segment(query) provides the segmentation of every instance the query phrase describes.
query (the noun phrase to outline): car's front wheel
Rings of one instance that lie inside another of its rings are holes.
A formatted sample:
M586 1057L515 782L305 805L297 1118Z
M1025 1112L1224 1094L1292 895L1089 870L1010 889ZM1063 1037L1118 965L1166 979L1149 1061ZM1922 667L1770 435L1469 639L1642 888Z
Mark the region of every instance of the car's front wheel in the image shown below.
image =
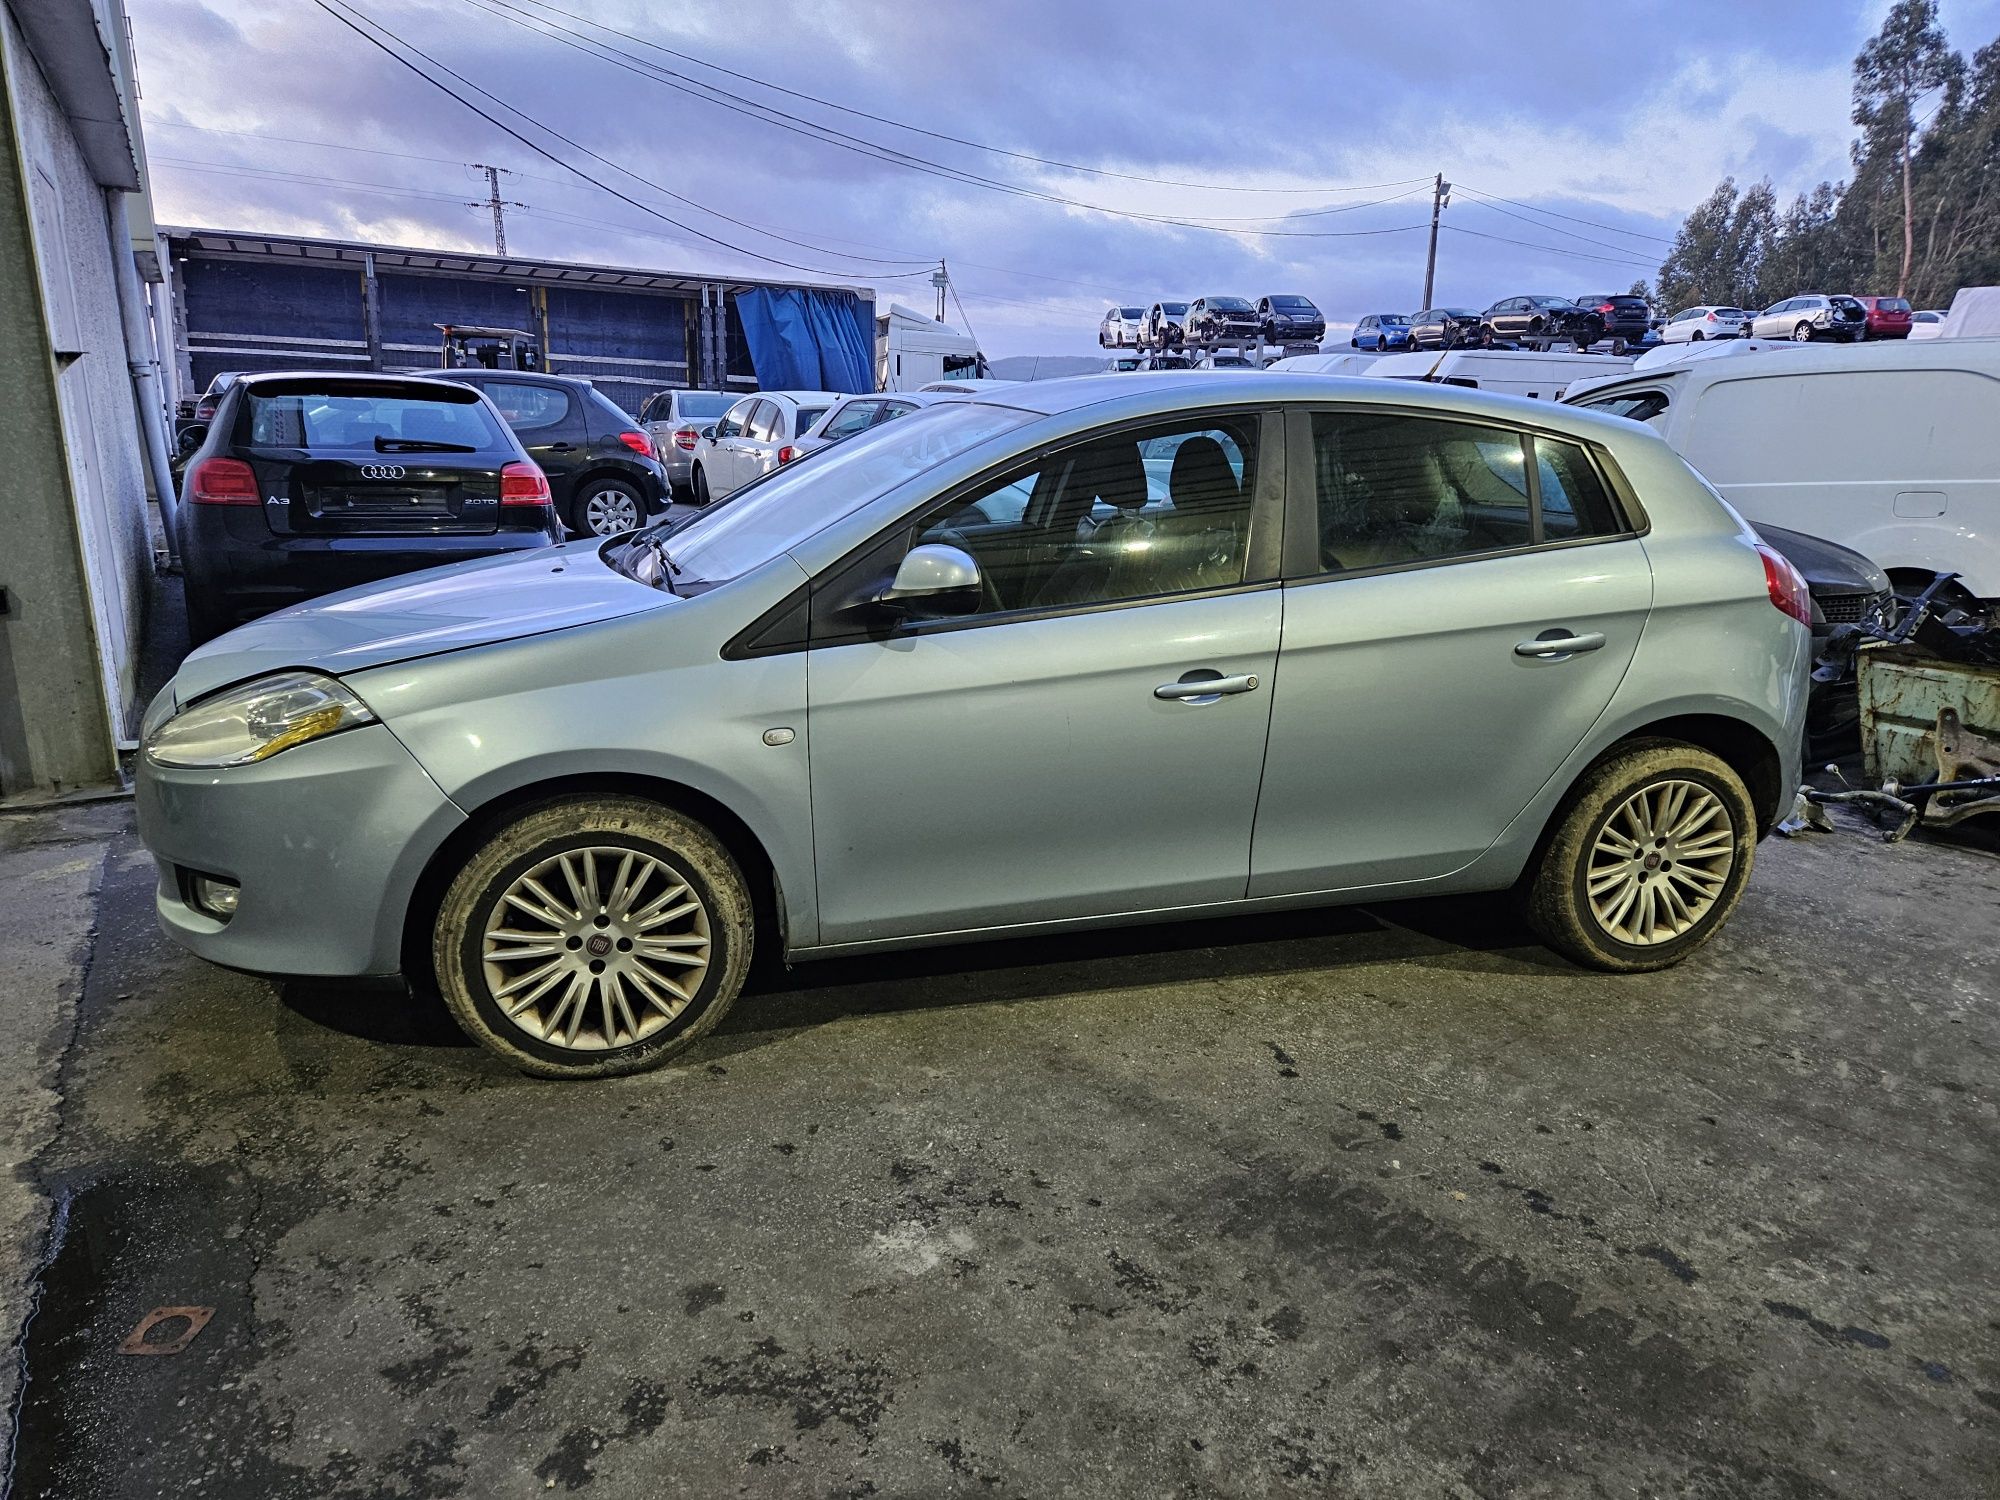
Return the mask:
M466 862L445 892L432 933L432 957L439 988L455 1019L471 1037L527 1073L556 1078L608 1077L653 1068L684 1050L719 1021L741 988L754 943L753 905L742 872L723 844L702 824L660 804L627 795L566 798L534 809L494 832Z
M1751 871L1756 834L1756 813L1742 778L1720 757L1692 745L1658 740L1635 743L1592 768L1572 797L1528 885L1528 919L1548 946L1583 966L1615 972L1653 971L1677 962L1712 937L1738 903Z

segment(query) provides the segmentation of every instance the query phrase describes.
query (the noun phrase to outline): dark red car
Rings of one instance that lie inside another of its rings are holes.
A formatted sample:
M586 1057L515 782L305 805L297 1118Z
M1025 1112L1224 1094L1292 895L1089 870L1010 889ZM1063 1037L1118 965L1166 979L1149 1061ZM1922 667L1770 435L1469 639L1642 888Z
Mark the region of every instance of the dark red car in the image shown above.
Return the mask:
M1857 299L1867 311L1864 338L1871 340L1884 339L1904 339L1909 336L1913 321L1911 303L1904 297L1862 296Z

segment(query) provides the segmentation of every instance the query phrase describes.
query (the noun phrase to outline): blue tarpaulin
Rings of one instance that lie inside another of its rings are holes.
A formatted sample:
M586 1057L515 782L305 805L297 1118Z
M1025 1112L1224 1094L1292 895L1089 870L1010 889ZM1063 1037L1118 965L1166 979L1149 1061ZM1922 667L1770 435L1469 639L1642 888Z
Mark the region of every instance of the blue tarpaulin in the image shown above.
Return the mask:
M866 393L875 390L873 314L854 293L836 289L762 288L738 293L734 299L759 386L771 390L821 390L845 393Z

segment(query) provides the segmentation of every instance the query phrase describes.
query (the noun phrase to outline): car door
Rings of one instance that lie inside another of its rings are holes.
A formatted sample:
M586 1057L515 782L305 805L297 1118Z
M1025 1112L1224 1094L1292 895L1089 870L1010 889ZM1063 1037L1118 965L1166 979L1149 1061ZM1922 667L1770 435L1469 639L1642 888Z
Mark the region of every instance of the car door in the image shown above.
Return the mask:
M1752 320L1752 333L1759 337L1783 337L1778 331L1785 322L1786 317L1798 306L1799 299L1787 299L1768 308ZM1788 327L1783 331L1789 333Z
M847 943L1238 900L1244 893L1282 606L1275 580L1282 491L1279 418L1239 408L1126 425L1042 451L1034 460L945 496L835 569L816 586L808 672L815 851L822 940ZM914 545L952 545L976 559L983 580L968 614L888 617L848 603L877 591ZM1150 492L1139 447L1178 437L1177 460L1164 495Z
M1652 574L1642 545L1592 453L1576 442L1515 427L1369 405L1294 413L1283 640L1252 858L1252 897L1433 881L1463 867L1498 840L1602 714L1628 667L1652 602Z
M478 386L494 401L532 459L546 474L558 512L566 514L576 480L588 456L589 440L580 403L569 388L560 384L512 380L481 381Z
M746 397L730 408L716 424L714 438L706 442L702 458L711 493L717 496L729 494L743 482L737 476L741 445L747 423L759 402L758 398Z
M737 457L737 485L746 484L777 468L777 451L785 440L785 409L773 400L765 399L754 409L738 442Z

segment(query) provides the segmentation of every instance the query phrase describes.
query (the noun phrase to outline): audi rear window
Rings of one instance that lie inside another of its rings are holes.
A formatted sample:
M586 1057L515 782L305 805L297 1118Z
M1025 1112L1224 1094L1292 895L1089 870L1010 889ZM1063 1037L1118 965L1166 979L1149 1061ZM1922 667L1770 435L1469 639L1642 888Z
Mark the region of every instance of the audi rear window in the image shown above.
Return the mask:
M244 399L248 442L253 445L319 451L389 451L418 446L480 452L513 450L513 440L478 393L441 388L420 393L408 386L317 385L287 382L252 386Z

